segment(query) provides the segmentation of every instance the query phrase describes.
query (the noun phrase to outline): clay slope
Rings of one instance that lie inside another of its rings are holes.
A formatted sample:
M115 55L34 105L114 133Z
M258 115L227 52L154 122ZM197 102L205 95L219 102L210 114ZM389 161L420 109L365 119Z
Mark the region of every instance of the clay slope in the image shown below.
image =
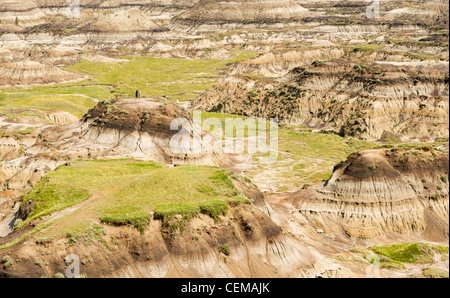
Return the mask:
M197 28L202 25L221 25L228 26L233 23L238 24L257 24L280 23L286 21L298 21L307 14L307 9L300 6L297 2L290 0L281 0L277 1L269 0L243 0L233 1L203 0L194 7L184 14L174 20L174 24L181 24L188 27Z
M0 3L0 19L8 21L14 21L18 18L23 21L26 21L39 18L43 16L44 14L39 8L35 0L5 0Z
M312 128L331 129L342 135L348 135L366 139L379 139L386 130L413 138L430 138L448 135L449 103L448 62L373 62L357 63L344 60L333 60L325 62L318 60L308 67L300 67L293 70L283 80L256 79L239 76L229 77L193 101L194 106L210 111L233 113L250 116L268 118L275 117L285 124L304 124Z
M57 273L65 273L65 258L70 254L78 254L83 265L80 273L90 278L108 277L119 278L230 278L323 277L356 277L359 273L353 273L348 269L319 254L315 249L293 236L286 233L265 214L249 205L242 204L230 208L229 212L217 222L205 215L201 218L195 218L185 223L183 233L169 225L164 225L158 220L151 220L145 232L141 234L132 226L106 226L99 239L88 238L89 234L80 237L77 243L71 245L67 237L61 237L49 239L29 240L26 245L21 243L3 251L10 254L15 260L20 259L15 265L13 269L0 267L0 277L53 277ZM36 267L34 260L40 260L49 266ZM226 245L230 249L227 256L221 248Z
M171 143L175 136L180 131L181 126L173 125L173 121L178 118L185 119L186 123L193 125L192 119L188 112L173 104L166 104L150 99L122 99L110 101L104 101L89 111L80 121L66 126L52 127L42 133L34 148L35 152L42 152L45 148L50 147L79 158L112 156L123 157L130 157L169 163L214 164L220 163L221 156L215 154L221 150L215 147L213 138L200 130L198 131L206 145L200 153L178 153L181 149L181 142ZM192 137L194 132L182 131L186 133L185 137Z
M58 83L83 79L82 75L75 73L64 71L55 66L46 65L33 61L27 60L25 61L10 63L6 63L0 64L0 85L26 85L39 84Z
M330 180L323 184L302 192L297 193L291 197L295 207L310 220L311 224L322 229L328 234L335 234L339 237L352 237L368 239L383 235L402 234L411 236L416 235L432 241L448 241L449 234L448 225L449 207L448 184L449 160L447 153L426 148L420 149L395 149L380 149L364 151L350 155L347 160L336 167Z
M178 106L171 104L166 104L149 99L122 99L117 101L107 101L100 103L92 109L79 121L66 125L52 126L43 130L39 135L33 146L26 150L26 155L19 158L5 161L1 166L0 170L1 186L7 189L22 191L33 185L44 175L70 160L75 159L108 158L134 158L144 160L153 160L170 164L185 164L218 165L232 168L235 162L233 158L223 153L221 148L217 147L212 136L201 131L201 129L188 131L181 130L181 126L174 125L171 130L172 121L178 118L184 119L184 125L190 124L194 127L190 114ZM195 150L191 142L191 148L183 147L181 140L194 137L203 141L201 151ZM17 149L13 142L5 148L2 154L10 156L14 155Z
M77 26L79 28L83 31L92 32L137 32L141 31L145 32L150 31L161 31L166 30L148 19L143 12L136 8L132 9L126 10L119 10L114 12L104 13L95 13L83 14L81 21Z

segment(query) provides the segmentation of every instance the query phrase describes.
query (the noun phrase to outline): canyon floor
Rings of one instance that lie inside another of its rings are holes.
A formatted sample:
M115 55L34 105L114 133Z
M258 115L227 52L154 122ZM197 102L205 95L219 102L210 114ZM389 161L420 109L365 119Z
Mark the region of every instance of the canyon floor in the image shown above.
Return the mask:
M449 266L449 38L448 0L366 1L279 0L194 1L174 0L80 0L77 8L63 0L0 0L0 277L67 277L76 255L80 277L220 277L358 278L375 277L448 278ZM186 137L192 150L199 139L202 150L179 151ZM244 151L230 152L225 149L234 142L243 144ZM264 136L259 152L249 147ZM244 133L229 124L245 127Z

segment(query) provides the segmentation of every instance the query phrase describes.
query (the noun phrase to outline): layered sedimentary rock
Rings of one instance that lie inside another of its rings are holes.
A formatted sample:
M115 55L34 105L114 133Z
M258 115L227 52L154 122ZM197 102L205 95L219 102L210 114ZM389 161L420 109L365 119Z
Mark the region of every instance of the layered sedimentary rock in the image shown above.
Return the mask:
M273 24L291 21L298 21L307 14L307 9L300 6L297 2L290 0L281 0L277 1L269 0L244 0L232 1L202 0L194 7L184 14L179 17L175 18L174 22L175 26L189 28L196 30L207 30L216 27L227 27L240 26L248 24L257 25L255 26Z
M5 0L0 3L0 19L7 22L10 21L19 24L23 22L28 23L44 16L45 15L40 9L38 5L35 0Z
M189 113L182 108L173 104L166 104L149 99L142 99L138 101L131 99L123 99L115 101L104 101L91 110L80 120L73 123L68 119L69 124L49 127L40 132L36 142L26 150L26 155L19 158L4 161L0 170L1 186L7 189L18 190L23 190L37 182L43 175L53 170L58 166L72 159L87 158L135 158L145 160L153 160L170 164L186 164L219 165L229 167L233 167L235 160L224 153L211 135L204 132L193 121ZM17 149L14 144L7 144L1 154L9 156L16 153ZM56 120L65 115L50 113L46 116Z
M0 138L0 160L6 160L11 159L18 155L19 150L20 146L14 138L10 137L4 137Z
M131 99L121 100L104 101L92 109L78 122L65 126L53 127L43 131L33 150L39 152L51 142L51 147L63 152L65 151L72 156L87 157L120 156L126 156L169 163L216 164L220 163L220 157L215 155L220 149L215 147L213 138L200 130L195 132L191 116L181 107L171 104L166 104L149 99L142 99L138 101ZM190 147L191 139L184 149L183 138L194 138L194 135L202 138L204 147L202 151L197 153ZM177 119L185 119L178 122L173 121ZM181 127L185 129L180 132Z
M343 60L332 60L324 62L317 60L311 66L295 68L284 80L277 81L265 79L257 79L239 76L229 77L192 102L194 106L210 111L241 114L254 117L279 118L281 122L289 124L304 124L310 127L324 129L332 129L341 134L368 139L379 139L386 130L413 138L430 138L448 135L449 99L448 70L448 62L375 62L359 63Z
M20 258L21 262L15 264L13 271L0 267L0 277L28 277L53 276L59 272L64 272L66 265L64 260L69 253L81 256L92 256L93 261L84 262L81 272L91 278L107 277L120 278L194 278L265 278L288 277L296 278L305 277L357 277L362 275L346 268L319 254L315 249L286 233L265 214L249 205L244 204L237 207L230 207L229 213L218 222L214 222L210 217L196 218L187 222L183 233L173 231L170 226L162 226L158 220L152 220L144 234L140 234L134 227L122 227L107 226L105 241L90 243L80 241L75 245L71 245L62 237L33 241L29 240L29 244L15 246L10 253L14 259ZM105 243L115 248L119 253L111 254L110 250L105 248ZM231 249L227 256L220 250L225 244ZM50 265L39 267L34 264L37 259Z
M0 64L0 85L23 85L40 84L57 83L77 80L84 78L80 74L68 72L60 69L58 67L50 65L45 65L34 61L26 60L25 61L10 63L6 63Z
M150 2L146 1L103 1L89 0L77 2L68 2L64 0L32 1L11 0L11 3L0 6L0 33L5 33L1 38L0 45L4 44L9 48L18 48L23 49L33 45L51 44L80 45L87 43L107 43L130 42L137 40L166 39L174 37L169 30L155 23L152 19L158 20L159 15L162 19L166 14L169 19L174 12L165 12L166 7L179 7L174 11L183 10L186 4L177 4L181 1ZM22 1L28 3L22 6ZM163 20L159 23L168 22Z
M312 224L322 229L327 233L366 239L370 239L380 235L417 233L430 240L439 241L448 240L449 190L448 176L449 170L449 161L447 153L427 148L421 149L378 149L364 151L350 155L346 161L336 166L331 179L322 185L297 193L291 197L294 206L310 220Z
M289 71L297 67L302 67L310 65L314 60L324 60L341 58L346 53L340 48L331 46L329 47L323 46L325 47L310 48L303 50L287 50L283 52L275 54L271 52L260 56L254 59L248 59L236 64L230 72L233 75L246 74L250 74L268 77L281 77L288 74Z

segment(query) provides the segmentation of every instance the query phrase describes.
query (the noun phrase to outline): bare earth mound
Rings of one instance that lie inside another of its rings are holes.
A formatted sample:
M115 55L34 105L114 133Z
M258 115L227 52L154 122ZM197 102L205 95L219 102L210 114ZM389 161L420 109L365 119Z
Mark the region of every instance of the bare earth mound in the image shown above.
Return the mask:
M122 32L157 31L163 31L164 29L149 19L138 9L131 9L129 10L119 10L115 12L107 13L103 13L101 12L97 13L83 14L81 23L77 26L84 31L101 32L111 32L118 33Z
M284 79L274 80L266 78L260 79L249 78L239 75L225 79L193 101L193 105L206 111L232 113L253 117L278 118L280 122L292 125L303 124L311 128L331 129L341 135L374 140L381 138L384 132L388 131L412 138L434 138L448 135L449 100L448 94L448 62L399 63L391 62L356 63L341 59L328 61L315 61L308 67L296 67Z
M447 153L425 148L423 149L379 149L363 151L349 156L348 160L335 167L334 173L329 181L312 189L297 193L293 197L292 202L314 225L319 227L327 233L335 233L343 238L350 237L369 239L377 236L395 233L401 234L416 233L431 241L448 241L448 208L449 204L448 187L449 160Z
M75 73L64 71L55 66L45 65L34 61L26 60L26 61L11 63L6 63L0 64L0 85L28 85L41 84L58 83L83 79L82 75Z
M214 140L211 136L199 131L206 147L201 153L187 152L181 149L182 141L171 143L175 135L181 133L190 138L194 136L194 130L188 131L180 131L181 127L173 124L174 119L184 119L193 127L192 118L188 112L182 108L173 104L168 104L149 99L120 99L102 102L88 112L79 122L65 126L51 128L43 132L36 144L36 149L40 146L45 147L51 142L50 146L77 158L110 157L127 157L171 163L217 165L226 160L225 156L215 154L220 149L215 147Z
M194 28L204 25L206 26L223 25L228 26L232 23L243 24L268 24L279 23L289 21L298 21L307 14L307 10L294 1L288 0L280 0L276 1L270 0L247 0L231 1L203 0L189 11L174 20L175 24L179 24Z

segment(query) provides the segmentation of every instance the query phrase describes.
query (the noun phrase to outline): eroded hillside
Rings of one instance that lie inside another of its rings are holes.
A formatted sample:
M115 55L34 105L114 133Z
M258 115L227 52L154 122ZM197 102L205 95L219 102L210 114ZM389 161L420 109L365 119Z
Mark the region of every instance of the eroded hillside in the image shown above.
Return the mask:
M348 1L186 0L80 0L79 7L62 0L9 0L0 2L0 277L63 277L74 254L79 258L81 277L368 277L367 269L377 264L382 277L448 277L449 99L448 0L419 1L409 0L379 1L379 10L365 0ZM249 144L255 130L276 133L277 148L270 148L277 161L265 165L262 152L224 153L224 142L237 139ZM210 118L223 126L228 121L263 118L279 125L275 128L248 127L243 136L232 128L211 135ZM202 152L184 152L172 141L175 134L204 141ZM183 131L173 122L180 118L196 130Z

